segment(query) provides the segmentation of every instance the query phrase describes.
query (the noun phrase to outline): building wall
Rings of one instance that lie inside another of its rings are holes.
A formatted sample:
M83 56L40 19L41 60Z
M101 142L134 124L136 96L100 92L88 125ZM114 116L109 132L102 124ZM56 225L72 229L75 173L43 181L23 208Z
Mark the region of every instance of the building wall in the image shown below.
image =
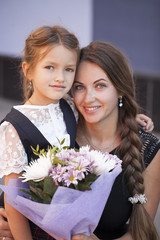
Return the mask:
M160 89L160 13L160 0L137 0L133 1L123 0L94 0L93 9L93 40L101 40L110 42L122 50L128 58L134 72L137 87L136 89L137 101L142 108L142 112L146 114L152 118L154 122L156 131L160 132L160 113L159 109L160 95L159 93Z
M14 56L18 54L23 50L24 46L25 40L30 33L32 31L36 28L43 25L53 25L57 24L62 25L67 28L71 31L75 33L78 37L82 46L86 45L91 41L92 35L92 17L93 13L92 6L93 0L80 0L82 1L74 0L26 0L28 1L20 0L0 0L0 31L1 35L0 40L0 54L5 55Z
M94 14L93 23L94 21L93 39L95 40L99 39L104 40L111 42L121 49L127 55L130 60L134 70L137 73L153 75L160 76L160 10L160 0L137 0L133 1L123 0L102 0L100 1L94 0Z

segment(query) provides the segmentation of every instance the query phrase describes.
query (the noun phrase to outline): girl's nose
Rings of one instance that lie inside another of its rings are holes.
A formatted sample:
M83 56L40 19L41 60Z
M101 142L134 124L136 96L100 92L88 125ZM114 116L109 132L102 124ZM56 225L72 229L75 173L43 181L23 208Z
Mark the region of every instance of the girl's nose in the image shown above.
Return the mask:
M64 75L63 71L60 70L56 72L54 80L56 82L64 82Z

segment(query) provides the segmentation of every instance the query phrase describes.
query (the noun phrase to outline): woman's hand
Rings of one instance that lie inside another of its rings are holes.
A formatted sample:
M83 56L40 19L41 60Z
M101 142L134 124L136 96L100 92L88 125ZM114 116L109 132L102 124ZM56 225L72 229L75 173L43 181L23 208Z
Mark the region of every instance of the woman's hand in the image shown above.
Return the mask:
M13 237L10 230L8 222L4 220L6 219L3 218L7 218L6 212L4 208L0 208L0 239L4 239L2 238L5 237L5 240L13 240Z
M154 128L154 124L152 120L152 119L147 116L143 114L137 114L136 119L137 123L142 127L143 127L144 130L148 132L152 132Z
M83 235L81 234L77 234L79 235L72 236L72 240L100 240L93 234L90 236Z
M73 235L72 240L92 240L92 238L85 235L79 234L74 236Z
M87 236L82 234L78 234L73 236L72 235L72 240L99 240L93 233L91 236ZM60 240L64 240L66 239L62 239Z

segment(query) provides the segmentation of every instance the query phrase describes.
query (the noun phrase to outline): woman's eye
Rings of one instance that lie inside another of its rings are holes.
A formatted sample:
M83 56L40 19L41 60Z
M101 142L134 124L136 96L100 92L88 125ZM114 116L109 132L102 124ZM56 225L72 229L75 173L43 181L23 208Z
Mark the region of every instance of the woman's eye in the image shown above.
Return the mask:
M66 68L66 71L69 72L74 72L74 69L70 68Z
M81 85L75 85L74 88L74 90L83 90L85 88Z
M96 87L99 89L105 88L107 86L104 84L98 84Z
M51 70L55 69L54 68L53 66L47 66L44 68Z

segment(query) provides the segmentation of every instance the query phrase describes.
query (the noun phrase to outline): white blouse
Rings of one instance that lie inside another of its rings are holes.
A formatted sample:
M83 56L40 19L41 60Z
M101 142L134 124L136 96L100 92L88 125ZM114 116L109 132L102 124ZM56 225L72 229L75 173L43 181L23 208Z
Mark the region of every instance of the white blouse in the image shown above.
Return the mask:
M52 145L60 146L59 145L57 138L61 141L65 138L65 142L64 145L69 146L70 144L70 137L67 132L65 123L63 117L63 113L61 110L59 103L56 104L50 104L45 106L27 105L22 105L14 106L14 108L18 110L22 113L35 125L48 141ZM19 174L23 170L24 166L28 164L27 155L18 134L12 124L6 121L1 124L0 129L0 137L1 141L0 146L0 178L11 173L15 173ZM67 101L71 107L74 113L77 121L78 115L73 102L68 96Z

